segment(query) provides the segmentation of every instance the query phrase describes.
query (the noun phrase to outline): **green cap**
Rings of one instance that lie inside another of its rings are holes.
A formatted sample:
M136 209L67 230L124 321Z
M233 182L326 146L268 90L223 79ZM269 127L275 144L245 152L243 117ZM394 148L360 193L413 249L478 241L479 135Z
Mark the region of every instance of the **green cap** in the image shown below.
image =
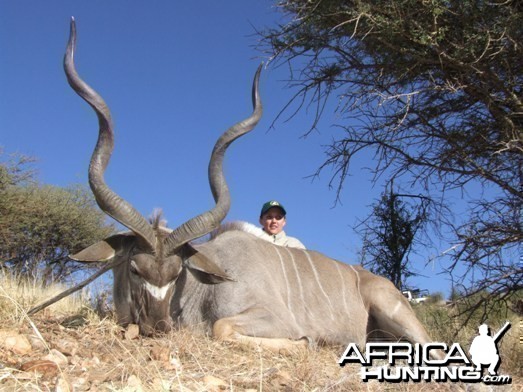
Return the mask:
M278 201L272 200L270 201L269 201L264 204L263 205L261 210L260 217L264 215L268 210L275 207L281 209L284 216L286 215L286 211L284 207Z

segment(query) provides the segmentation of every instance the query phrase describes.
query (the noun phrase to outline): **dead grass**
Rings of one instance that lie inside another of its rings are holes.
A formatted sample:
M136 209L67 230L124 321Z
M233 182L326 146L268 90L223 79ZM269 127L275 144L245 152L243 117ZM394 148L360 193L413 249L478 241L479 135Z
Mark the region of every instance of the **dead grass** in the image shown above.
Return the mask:
M57 304L30 318L23 312L46 297L40 298L28 288L12 287L11 293L3 281L0 290L0 330L14 331L28 339L32 347L29 352L20 353L0 348L0 391L124 391L128 392L187 391L372 391L431 391L438 392L471 390L470 386L460 384L414 383L391 384L374 382L364 383L359 380L359 365L338 366L337 361L345 347L326 347L284 355L214 340L193 330L184 329L154 338L147 338L136 336L122 329L109 318L101 319L93 312L86 309L85 302L73 298L71 303ZM502 348L505 371L513 376L512 391L522 390L520 360L507 354L519 345L518 326L514 325L512 332L515 338L504 337ZM58 365L54 368L21 371L34 361L52 361Z
M458 343L464 348L469 348L472 341L478 334L478 327L484 322L489 326L493 334L504 325L506 321L511 322L511 327L503 336L498 344L499 353L502 353L502 361L498 373L516 375L523 378L523 340L523 318L519 317L504 304L499 305L506 308L496 314L489 313L489 320L483 321L480 312L464 325L463 324L463 318L455 315L460 310L455 307L449 307L433 305L429 306L422 305L418 305L414 307L419 319L423 322L432 338L435 340L450 343Z
M15 323L22 321L26 316L27 310L64 291L67 287L57 284L46 287L42 287L38 282L11 276L0 270L0 318L3 322L8 321ZM79 292L67 297L44 310L46 313L55 315L66 314L70 314L75 312L87 303L85 296L82 292Z

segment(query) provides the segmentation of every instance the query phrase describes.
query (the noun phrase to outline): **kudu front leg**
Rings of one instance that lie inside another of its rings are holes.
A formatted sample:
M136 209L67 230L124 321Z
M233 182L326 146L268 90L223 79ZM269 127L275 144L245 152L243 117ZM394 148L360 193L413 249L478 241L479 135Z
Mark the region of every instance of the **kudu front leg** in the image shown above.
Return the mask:
M297 339L269 337L272 335L281 335L276 320L271 320L271 316L267 315L260 317L258 312L247 312L234 316L220 319L215 322L213 326L213 336L217 339L227 341L234 341L251 347L267 349L274 352L289 354L296 353L296 351L308 349L309 344L309 340L305 337Z

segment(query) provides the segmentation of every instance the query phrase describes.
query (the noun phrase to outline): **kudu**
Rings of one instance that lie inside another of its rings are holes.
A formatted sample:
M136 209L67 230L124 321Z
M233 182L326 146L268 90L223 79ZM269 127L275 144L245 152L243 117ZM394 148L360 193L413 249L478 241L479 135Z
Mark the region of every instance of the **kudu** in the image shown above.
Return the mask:
M70 257L79 261L111 261L114 266L114 301L119 324L136 323L143 334L169 330L173 325L198 327L220 339L234 340L278 350L307 345L311 342L338 344L356 343L363 345L370 334L378 330L390 337L424 343L431 341L424 328L415 316L408 302L391 282L359 267L341 263L314 251L280 247L257 237L251 232L259 229L247 224L239 223L222 226L209 241L196 245L190 242L218 228L229 210L230 198L222 167L225 151L231 142L253 129L261 117L262 107L258 89L261 66L257 70L253 84L253 113L246 119L229 128L218 140L212 153L209 166L209 182L216 204L211 210L191 219L172 231L162 227L157 219L151 223L105 184L104 175L113 147L113 132L109 110L102 98L77 75L73 59L76 40L76 27L73 19L64 62L65 72L70 85L97 113L99 124L99 137L89 165L89 183L98 204L103 211L129 229L128 233L114 235Z

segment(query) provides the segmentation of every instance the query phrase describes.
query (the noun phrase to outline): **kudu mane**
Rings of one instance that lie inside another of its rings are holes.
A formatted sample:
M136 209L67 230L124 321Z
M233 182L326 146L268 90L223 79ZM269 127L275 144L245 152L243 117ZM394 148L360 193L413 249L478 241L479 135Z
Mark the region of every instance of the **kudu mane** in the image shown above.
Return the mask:
M210 240L214 239L226 232L233 231L240 231L252 234L258 237L263 233L262 229L250 223L243 221L233 221L231 222L227 222L221 225L210 234Z

